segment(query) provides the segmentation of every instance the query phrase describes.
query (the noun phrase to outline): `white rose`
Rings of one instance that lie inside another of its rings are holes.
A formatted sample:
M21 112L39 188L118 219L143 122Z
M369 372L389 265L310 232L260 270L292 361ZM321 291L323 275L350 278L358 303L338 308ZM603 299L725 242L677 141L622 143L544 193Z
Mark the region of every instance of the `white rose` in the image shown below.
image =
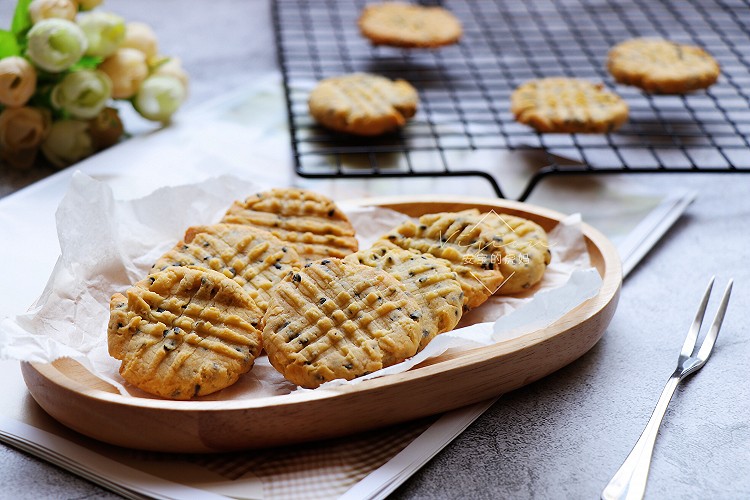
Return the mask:
M66 75L53 89L51 93L51 101L54 107L68 112L72 117L82 119L90 119L96 117L105 106L112 94L112 85L108 76L100 71L86 70L81 70Z
M44 19L58 18L73 21L78 11L76 4L70 0L33 0L29 6L28 11L32 21L35 24Z
M37 77L36 72L33 67L26 59L16 56L12 56L0 60L0 104L10 107L19 107L24 105L31 97L36 89Z
M153 75L170 76L179 80L182 84L187 95L189 80L187 72L183 69L180 58L173 57L158 65L152 72Z
M32 166L36 157L38 149L48 132L50 123L50 116L47 110L29 107L22 107L18 108L6 108L0 115L0 154L5 162L9 165L16 168L27 168Z
M41 146L42 151L47 159L56 166L62 168L93 154L94 150L93 144L88 131L89 123L75 120L62 120L53 123L46 138Z
M88 47L86 54L94 56L106 57L112 54L118 48L125 37L125 22L121 17L111 13L97 11L95 12L81 14L78 19L78 24L83 31L88 41Z
M141 52L137 50L129 48L120 48L113 54L103 61L98 69L106 74L110 79L113 85L112 96L117 99L127 99L133 96L148 75L148 68L145 55Z
M139 22L130 22L126 24L126 34L121 46L138 50L142 52L146 57L148 61L158 55L158 43L156 35L149 25Z
M40 68L50 72L62 72L80 60L87 48L87 39L80 27L73 22L62 19L44 19L35 24L28 32L28 43L27 54L34 64Z
M183 102L186 96L185 90L181 82L176 77L155 75L146 79L141 86L136 96L133 104L135 108L144 118L155 121L168 122Z

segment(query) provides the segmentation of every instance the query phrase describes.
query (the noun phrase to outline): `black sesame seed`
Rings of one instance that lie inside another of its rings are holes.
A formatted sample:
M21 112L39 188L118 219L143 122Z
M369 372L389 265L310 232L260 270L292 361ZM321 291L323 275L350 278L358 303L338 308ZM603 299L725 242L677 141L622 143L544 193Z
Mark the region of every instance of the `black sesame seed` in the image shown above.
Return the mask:
M421 317L421 313L418 311L416 311L412 313L408 316L413 320L417 320Z
M319 305L320 303L321 305L326 302L327 299L325 297L321 297L319 301Z
M322 265L326 265L330 263L331 261L327 259L325 259L321 261L321 263Z
M299 283L301 282L301 278L300 274L296 273L295 273L292 278L293 281Z
M282 265L277 262L274 265L275 268L278 269L282 269Z
M332 209L328 211L328 216L331 217L335 214L335 209Z

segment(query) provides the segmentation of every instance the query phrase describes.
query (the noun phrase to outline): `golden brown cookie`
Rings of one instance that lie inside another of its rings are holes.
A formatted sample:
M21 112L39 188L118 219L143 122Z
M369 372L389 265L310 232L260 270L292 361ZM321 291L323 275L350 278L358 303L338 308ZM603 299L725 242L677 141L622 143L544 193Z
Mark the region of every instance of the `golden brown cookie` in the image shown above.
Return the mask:
M408 48L433 48L453 44L459 41L462 34L462 27L460 22L451 12L441 7L431 7L398 2L385 2L366 6L363 11L358 22L361 33L376 45L387 45Z
M335 259L325 259L311 264L297 272L293 272L272 290L270 305L264 319L263 343L271 364L293 383L308 388L314 388L333 379L352 379L400 362L414 355L417 351L421 337L419 321L421 306L405 290L401 283L384 271Z
M481 305L502 285L504 278L498 264L501 257L500 251L493 247L493 241L487 234L487 229L481 225L478 210L468 210L461 212L451 212L423 215L418 222L406 221L381 238L374 246L385 246L394 245L401 248L414 250L447 260L452 271L456 273L464 294L464 306L468 309Z
M342 258L358 250L358 245L353 227L346 216L333 201L326 197L308 190L288 188L271 190L253 195L242 201L235 201L220 222L254 226L268 231L278 238L292 245L302 259L309 261L330 257Z
M310 112L314 119L322 125L333 130L359 135L372 136L392 131L405 125L406 121L416 113L419 99L417 92L409 83L403 80L393 81L381 76L362 73L356 73L322 80L310 93L308 103Z
M618 82L639 87L649 92L669 94L683 94L694 90L707 88L716 82L720 73L720 66L713 57L700 47L675 43L669 40L654 38L636 38L619 43L610 50L608 57L608 69Z
M196 266L218 271L233 279L245 289L261 310L265 312L269 298L269 289L293 269L302 267L303 263L292 246L278 239L269 232L252 226L235 224L217 224L206 226L196 226L188 229L183 240L158 259L150 272L156 272L171 266Z
M541 133L608 133L620 127L628 119L628 107L624 100L615 93L605 90L602 84L596 84L583 80L568 78L546 78L527 82L518 87L511 96L511 110L516 120L532 127Z
M420 319L421 337L419 350L423 349L436 335L453 329L461 318L463 301L463 292L456 273L451 270L448 263L431 255L402 249L398 247L388 247L383 246L365 250L361 250L345 258L345 262L357 263L384 270L401 282L407 291L420 303L422 311Z
M167 398L183 400L212 393L233 384L243 374L250 370L262 347L261 333L256 327L262 319L262 313L242 287L219 272L186 267L169 267L135 284L123 294L115 293L110 301L110 318L108 328L108 346L110 355L121 360L120 373L126 381L147 392Z

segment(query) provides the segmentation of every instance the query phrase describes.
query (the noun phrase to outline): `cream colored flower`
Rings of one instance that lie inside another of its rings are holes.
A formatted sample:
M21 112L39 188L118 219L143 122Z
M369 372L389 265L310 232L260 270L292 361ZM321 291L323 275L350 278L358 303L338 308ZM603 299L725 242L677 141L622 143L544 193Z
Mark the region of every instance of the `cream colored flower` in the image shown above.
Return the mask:
M126 24L126 34L121 46L135 49L141 51L146 57L148 61L157 56L158 52L158 42L155 34L149 25L139 22L130 22Z
M179 80L182 84L187 95L189 80L189 76L183 68L179 58L174 57L168 59L157 66L155 68L152 73L153 75L170 76Z
M83 10L87 10L85 11L91 10L95 8L101 4L103 0L78 0L77 2L79 7Z
M6 108L0 115L0 155L7 164L16 168L30 168L33 164L40 145L48 133L50 122L50 114L45 110L29 107L22 107L18 108Z
M53 123L46 138L41 146L42 151L47 159L54 165L61 168L67 166L93 154L94 150L93 144L88 130L90 125L86 122L75 120L62 120Z
M111 146L117 143L125 131L117 110L113 108L108 107L103 109L99 115L89 121L89 133L92 139L95 149L100 150Z
M50 72L61 72L78 62L85 52L87 47L87 39L80 27L73 22L62 19L44 19L35 24L28 32L28 45L27 54L34 64L40 68Z
M51 93L51 102L54 107L68 112L72 117L82 119L90 119L96 117L105 106L112 94L112 84L108 76L100 71L88 70L81 70L66 75L53 89Z
M148 75L148 68L145 55L140 51L130 48L120 48L112 55L103 61L98 69L106 74L111 80L113 85L112 96L118 99L127 99L133 96Z
M168 122L183 102L186 96L185 90L181 82L176 78L169 76L154 75L146 79L141 86L136 96L133 104L135 108L144 118L155 121Z
M19 107L24 105L30 98L33 94L36 88L37 79L36 72L31 64L25 58L14 56L0 59L0 104L10 107Z
M123 18L114 14L105 12L96 11L88 13L81 14L78 19L78 24L85 34L88 41L88 48L85 54L93 56L106 57L114 53L125 38L125 23Z
M34 24L44 19L58 18L73 21L78 11L77 6L72 0L33 0L29 6L28 11L32 21Z

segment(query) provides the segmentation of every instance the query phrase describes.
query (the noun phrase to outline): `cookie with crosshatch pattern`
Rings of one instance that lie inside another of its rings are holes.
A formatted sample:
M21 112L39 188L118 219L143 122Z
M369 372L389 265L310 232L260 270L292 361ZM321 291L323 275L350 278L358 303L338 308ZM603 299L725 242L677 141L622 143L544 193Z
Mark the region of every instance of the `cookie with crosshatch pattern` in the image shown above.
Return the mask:
M453 329L462 316L463 292L456 273L451 270L448 263L431 255L402 249L398 247L388 247L382 246L356 252L346 257L345 262L357 263L384 270L401 282L409 293L420 303L422 310L420 319L421 337L419 350L423 349L436 335Z
M532 127L542 133L608 133L620 127L628 119L628 106L620 96L605 89L603 85L572 78L553 77L529 81L519 86L511 95L511 110L516 120Z
M221 272L241 285L250 295L264 313L269 299L269 289L279 281L292 269L302 267L303 263L292 246L278 239L269 232L252 226L235 224L216 224L212 225L191 227L185 232L184 240L179 242L156 261L152 268L152 273L173 266L196 266Z
M419 99L417 92L412 85L403 80L391 80L382 76L363 73L355 73L326 79L318 83L309 96L308 103L310 113L317 122L330 129L357 135L374 136L390 132L405 125L408 119L416 114Z
M352 379L400 362L414 355L417 351L421 337L420 323L421 307L398 280L382 270L337 259L325 259L309 264L297 272L292 272L272 290L270 304L264 318L263 343L270 362L285 378L302 387L313 388L333 379Z
M322 195L308 190L289 188L277 188L250 196L243 201L235 201L221 220L222 223L249 225L266 230L281 240L293 246L302 259L309 261L330 257L342 258L358 250L358 245L354 229L346 216L333 201Z
M365 7L359 19L358 23L361 33L376 45L387 45L406 48L433 48L453 44L459 41L462 35L462 27L460 21L449 11L443 7L418 5L399 2L384 2L369 5Z
M619 83L636 86L650 92L669 94L681 94L700 89L705 89L716 82L720 73L720 67L716 60L702 48L691 45L682 44L659 38L636 38L619 43L609 51L607 66L609 71Z
M144 391L166 398L182 400L209 394L231 385L244 373L250 370L262 347L261 333L256 327L262 319L262 313L244 289L233 280L216 271L186 267L169 267L135 284L124 293L116 293L111 297L108 330L108 349L111 356L122 361L119 372L125 380Z

